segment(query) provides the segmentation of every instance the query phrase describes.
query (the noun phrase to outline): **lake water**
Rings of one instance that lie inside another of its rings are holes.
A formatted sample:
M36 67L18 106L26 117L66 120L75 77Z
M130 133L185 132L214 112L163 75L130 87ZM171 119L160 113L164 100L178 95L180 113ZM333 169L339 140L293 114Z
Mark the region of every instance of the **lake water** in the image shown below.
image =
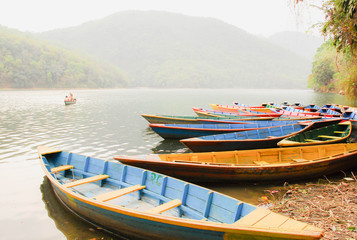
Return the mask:
M0 91L0 172L1 180L0 217L0 239L111 239L111 236L82 221L62 207L55 197L39 163L36 148L40 145L52 146L63 150L110 160L115 155L126 155L158 153L183 152L188 150L177 141L165 141L148 128L148 123L139 115L144 113L153 114L194 115L191 107L200 107L209 109L209 103L225 104L230 105L235 102L259 105L264 102L272 102L279 103L285 101L322 105L329 103L352 105L344 97L334 94L321 94L308 90L222 89L218 90L202 89L117 89L113 90L78 90L72 91L79 101L75 105L65 106L63 100L68 91L63 90L23 91ZM272 184L211 184L206 186L242 200L256 204L265 191L274 188Z

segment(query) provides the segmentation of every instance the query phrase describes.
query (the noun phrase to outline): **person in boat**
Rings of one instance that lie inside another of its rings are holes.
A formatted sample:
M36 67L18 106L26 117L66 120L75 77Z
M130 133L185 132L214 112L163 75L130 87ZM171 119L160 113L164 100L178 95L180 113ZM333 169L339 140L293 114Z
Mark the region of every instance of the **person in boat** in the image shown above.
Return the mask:
M67 95L65 98L65 101L68 101L69 99Z
M69 100L72 101L73 101L73 94L71 92L70 95Z

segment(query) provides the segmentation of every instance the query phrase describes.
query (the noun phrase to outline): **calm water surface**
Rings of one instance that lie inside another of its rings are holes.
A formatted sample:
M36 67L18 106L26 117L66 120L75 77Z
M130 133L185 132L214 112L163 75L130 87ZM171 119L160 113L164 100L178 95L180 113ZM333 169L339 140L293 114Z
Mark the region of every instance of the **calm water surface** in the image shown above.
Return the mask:
M121 89L117 90L77 90L72 92L78 99L77 105L65 106L63 100L68 91L63 90L43 91L0 91L0 174L1 178L0 219L0 239L111 239L111 236L80 220L61 206L53 194L49 182L45 179L37 157L36 146L45 144L68 151L110 160L114 155L183 152L188 150L177 141L165 141L148 128L147 122L139 115L145 113L155 114L194 115L191 107L200 107L209 109L209 103L226 104L230 105L235 101L255 105L265 102L274 102L279 103L283 101L322 105L329 103L352 105L342 96L331 94L318 94L308 90L249 90L235 89L213 90L173 89L169 90L147 89ZM273 189L274 185L254 184L211 184L206 186L242 200L256 204L259 198L264 194L264 190Z

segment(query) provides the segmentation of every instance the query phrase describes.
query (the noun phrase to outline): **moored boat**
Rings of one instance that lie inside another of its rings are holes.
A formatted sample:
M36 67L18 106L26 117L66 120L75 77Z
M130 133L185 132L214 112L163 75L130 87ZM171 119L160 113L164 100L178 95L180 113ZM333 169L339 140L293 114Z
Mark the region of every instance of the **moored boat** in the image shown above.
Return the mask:
M324 144L338 143L342 142L346 142L350 136L352 132L352 126L351 121L340 121L342 122L331 125L302 132L286 138L278 142L278 146L282 147L297 146L309 145Z
M279 117L283 114L281 113L273 112L269 113L259 112L248 110L242 110L242 109L237 112L226 112L211 110L201 108L197 108L193 107L193 111L199 116L212 116L217 117L235 116L239 116L258 117Z
M287 137L305 130L311 128L312 124L308 125L292 124L290 125L286 125L253 130L236 132L224 134L213 135L191 138L185 139L181 139L180 142L187 146L191 151L196 152L223 151L242 150L264 148L272 148L277 147L277 143L283 139Z
M212 240L217 239L320 239L323 235L323 230L313 226L289 218L235 199L211 190L177 179L147 170L125 165L118 162L108 161L63 151L47 147L39 147L38 149L41 165L57 197L70 210L89 222L108 231L132 238L139 239L204 239Z
M235 123L245 121L261 121L266 120L273 119L273 117L265 118L252 117L238 116L216 117L209 117L187 116L165 115L142 114L141 114L142 117L146 119L149 123L170 124L199 124L208 123L212 124L217 123Z
M137 156L118 156L114 158L123 163L141 167L184 179L189 179L196 182L229 182L242 181L246 182L269 181L280 181L282 182L293 179L303 179L322 176L344 170L352 169L357 167L357 143L339 143L337 144L331 144L307 146L295 147L232 151L195 153L171 154L156 154Z
M149 124L152 130L165 139L179 139L210 135L220 134L232 132L237 132L241 131L252 130L260 128L266 128L276 126L280 126L294 123L293 119L292 121L258 121L254 123L230 124Z

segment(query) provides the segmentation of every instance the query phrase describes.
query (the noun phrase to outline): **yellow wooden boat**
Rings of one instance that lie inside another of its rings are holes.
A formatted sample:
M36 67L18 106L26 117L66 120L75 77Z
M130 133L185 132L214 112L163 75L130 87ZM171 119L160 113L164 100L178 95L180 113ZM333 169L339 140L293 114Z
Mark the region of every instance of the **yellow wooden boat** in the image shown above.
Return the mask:
M202 182L263 181L284 181L292 179L303 179L317 177L352 168L357 167L357 143L342 143L340 144L332 144L296 147L232 151L196 153L174 154L154 154L143 156L119 156L114 158L125 164L141 167L191 181Z

